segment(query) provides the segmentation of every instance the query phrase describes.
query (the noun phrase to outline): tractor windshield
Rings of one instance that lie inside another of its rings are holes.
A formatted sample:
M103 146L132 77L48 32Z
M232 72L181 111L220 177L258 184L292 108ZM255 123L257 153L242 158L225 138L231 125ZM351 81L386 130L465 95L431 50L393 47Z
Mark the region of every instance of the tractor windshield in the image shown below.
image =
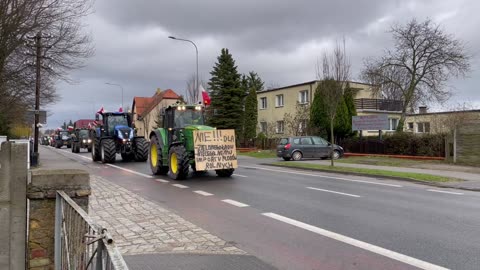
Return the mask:
M109 115L108 118L107 122L110 133L111 132L112 134L115 127L116 126L121 125L128 126L128 123L127 116L122 114L120 115Z
M80 138L84 138L89 136L88 130L80 130L79 132L79 136Z
M186 109L188 110L177 110L175 113L175 127L178 128L182 128L189 125L202 125L204 124L204 120L202 111L198 110L190 109Z
M69 132L65 131L61 132L59 132L59 138L63 140L67 140L69 137Z

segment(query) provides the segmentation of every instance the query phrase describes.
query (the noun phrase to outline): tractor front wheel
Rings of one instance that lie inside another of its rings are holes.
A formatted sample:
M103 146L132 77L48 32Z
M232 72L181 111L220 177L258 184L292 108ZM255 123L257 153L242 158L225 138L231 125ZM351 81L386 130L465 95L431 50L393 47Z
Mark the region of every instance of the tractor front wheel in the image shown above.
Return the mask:
M185 179L188 175L189 171L189 161L187 151L183 145L177 145L170 148L169 155L169 173L170 177L176 180L181 180Z
M100 152L101 156L101 159L102 163L114 163L116 158L116 150L115 143L113 139L103 139L101 142Z
M146 138L135 138L134 141L134 155L135 161L145 162L148 158L148 142L144 139Z
M163 161L163 155L162 151L163 151L156 136L152 136L150 142L150 147L149 162L151 170L154 175L165 175L169 172L169 168L168 166L164 166Z
M99 139L94 137L92 143L92 152L91 150L92 161L100 161L101 157L100 152L100 141Z
M217 176L222 177L229 177L233 174L234 170L235 169L219 169L221 170L216 170L216 172Z

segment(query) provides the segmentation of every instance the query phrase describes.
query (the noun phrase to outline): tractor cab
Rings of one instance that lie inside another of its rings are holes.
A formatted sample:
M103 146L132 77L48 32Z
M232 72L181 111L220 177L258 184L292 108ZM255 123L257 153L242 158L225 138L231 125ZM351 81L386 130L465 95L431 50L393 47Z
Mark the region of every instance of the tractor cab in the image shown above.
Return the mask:
M107 112L109 113L96 114L96 121L101 123L104 136L114 136L123 137L123 135L126 135L125 139L133 139L133 130L131 127L131 121L130 114L121 112Z
M204 118L203 107L198 105L186 105L176 104L166 108L163 117L163 127L167 129L183 129L188 126L200 126L204 125Z

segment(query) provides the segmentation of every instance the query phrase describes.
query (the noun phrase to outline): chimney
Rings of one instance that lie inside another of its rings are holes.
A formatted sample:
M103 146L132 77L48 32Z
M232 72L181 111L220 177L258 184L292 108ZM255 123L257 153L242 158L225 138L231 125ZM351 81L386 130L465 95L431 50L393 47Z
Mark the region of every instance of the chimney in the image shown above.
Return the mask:
M427 113L427 106L419 106L419 114L423 114Z

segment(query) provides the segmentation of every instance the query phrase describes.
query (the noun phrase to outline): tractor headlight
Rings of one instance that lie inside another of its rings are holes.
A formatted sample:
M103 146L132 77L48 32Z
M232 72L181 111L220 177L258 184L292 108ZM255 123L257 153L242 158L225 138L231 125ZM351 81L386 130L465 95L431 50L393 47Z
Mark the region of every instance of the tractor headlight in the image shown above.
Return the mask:
M127 142L127 139L124 139L122 140L124 144L125 143Z
M91 143L91 139L88 139L87 142L90 143Z
M86 143L87 142L84 138L83 141L83 143Z

